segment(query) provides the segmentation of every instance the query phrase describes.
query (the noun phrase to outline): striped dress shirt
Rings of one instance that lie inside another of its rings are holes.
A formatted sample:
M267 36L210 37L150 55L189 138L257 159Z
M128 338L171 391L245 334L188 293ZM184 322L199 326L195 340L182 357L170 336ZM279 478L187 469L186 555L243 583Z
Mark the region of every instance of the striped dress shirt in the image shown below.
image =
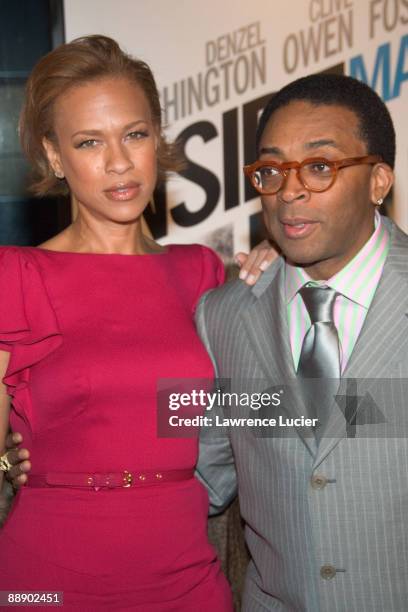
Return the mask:
M382 222L380 214L376 211L374 232L366 244L346 266L330 279L323 281L316 281L310 278L303 268L293 266L286 262L285 267L285 286L288 322L291 347L295 370L297 369L304 337L311 324L310 318L299 291L305 284L329 286L339 294L336 298L334 309L334 322L338 331L340 346L340 354L341 372L345 369L361 330L366 316L381 276L389 248L390 239L388 231Z

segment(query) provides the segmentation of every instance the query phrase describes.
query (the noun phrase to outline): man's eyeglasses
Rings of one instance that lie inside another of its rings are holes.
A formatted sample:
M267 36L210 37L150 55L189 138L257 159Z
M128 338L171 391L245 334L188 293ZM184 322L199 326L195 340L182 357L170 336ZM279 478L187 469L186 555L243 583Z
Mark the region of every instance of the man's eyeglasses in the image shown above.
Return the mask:
M297 177L301 183L308 191L315 192L323 192L329 189L334 184L339 169L355 165L364 164L374 164L382 162L382 157L375 155L370 155L333 161L322 158L310 158L306 159L301 162L294 161L290 162L279 163L275 161L257 161L250 165L244 166L244 173L249 179L253 187L262 195L275 195L284 185L291 169L295 169Z

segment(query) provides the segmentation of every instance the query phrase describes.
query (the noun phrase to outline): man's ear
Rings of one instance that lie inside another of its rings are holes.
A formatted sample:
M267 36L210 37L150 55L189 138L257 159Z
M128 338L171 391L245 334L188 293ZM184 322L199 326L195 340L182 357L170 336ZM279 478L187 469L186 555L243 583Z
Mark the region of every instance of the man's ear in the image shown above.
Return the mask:
M59 153L54 143L48 139L44 137L42 140L42 144L47 156L50 165L56 177L62 179L65 175Z
M371 200L374 205L378 205L379 201L382 202L390 191L394 181L394 173L390 166L386 163L380 162L373 167L371 177L370 192Z

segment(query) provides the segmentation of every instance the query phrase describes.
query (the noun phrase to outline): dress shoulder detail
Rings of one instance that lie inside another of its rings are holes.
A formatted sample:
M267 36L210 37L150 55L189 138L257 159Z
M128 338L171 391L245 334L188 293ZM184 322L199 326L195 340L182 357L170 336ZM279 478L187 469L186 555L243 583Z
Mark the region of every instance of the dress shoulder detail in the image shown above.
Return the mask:
M195 311L198 301L204 293L221 285L225 282L225 268L223 263L219 256L211 249L205 246L199 246L201 257L201 275L193 305L193 311Z
M7 371L3 380L13 395L13 388L25 383L24 371L28 368L44 358L61 344L62 339L55 313L52 307L37 263L28 250L18 247L0 247L0 349L10 352L10 359Z

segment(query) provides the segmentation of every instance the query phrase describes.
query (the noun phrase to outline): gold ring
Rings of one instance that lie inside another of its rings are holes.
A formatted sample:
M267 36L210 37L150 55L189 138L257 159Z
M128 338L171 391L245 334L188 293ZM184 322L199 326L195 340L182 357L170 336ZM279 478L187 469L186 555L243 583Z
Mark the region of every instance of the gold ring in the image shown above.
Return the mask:
M13 467L9 460L6 451L6 453L1 456L0 457L0 471L7 472Z

